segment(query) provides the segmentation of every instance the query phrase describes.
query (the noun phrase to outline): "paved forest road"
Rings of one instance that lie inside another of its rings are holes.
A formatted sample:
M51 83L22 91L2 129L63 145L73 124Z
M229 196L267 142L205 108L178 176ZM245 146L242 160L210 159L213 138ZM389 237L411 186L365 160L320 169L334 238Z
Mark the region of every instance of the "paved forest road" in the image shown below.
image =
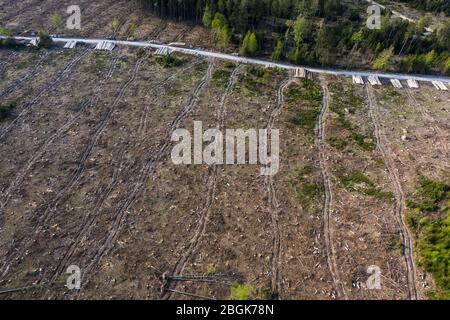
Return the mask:
M262 59L242 57L218 52L192 48L192 49L148 42L144 41L126 41L120 40L98 39L72 38L55 37L51 39L56 43L65 43L69 41L75 41L79 43L94 45L102 41L107 41L119 46L128 46L157 49L164 48L186 54L232 61L237 63L259 65L269 67L276 67L287 70L292 70L300 66L285 64ZM450 77L435 75L414 75L394 73L383 73L367 71L359 71L332 69L306 67L309 72L320 74L325 74L339 76L351 76L355 75L364 77L373 76L389 79L397 79L402 80L413 79L419 81L429 82L434 81L442 81L450 84ZM17 40L31 41L36 39L36 37L24 37L19 36L13 37ZM0 39L4 39L4 36L0 36Z

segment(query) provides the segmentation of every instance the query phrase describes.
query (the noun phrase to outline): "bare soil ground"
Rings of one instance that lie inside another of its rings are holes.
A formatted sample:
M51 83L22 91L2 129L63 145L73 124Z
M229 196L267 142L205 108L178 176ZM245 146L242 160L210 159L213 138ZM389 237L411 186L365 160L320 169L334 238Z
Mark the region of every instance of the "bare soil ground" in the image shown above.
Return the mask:
M33 287L26 291L4 294L1 298L47 299L126 298L136 299L229 298L233 283L249 284L251 298L310 299L394 299L423 298L425 290L435 287L432 278L415 263L412 270L408 264L404 227L399 205L417 189L417 170L434 179L448 179L449 107L450 95L425 85L414 91L356 86L346 79L328 78L300 81L279 70L266 70L179 55L180 65L165 65L150 53L119 48L111 52L100 52L81 46L74 50L0 50L0 105L15 103L12 114L0 124L0 288ZM194 121L202 121L204 129L213 128L229 129L272 128L280 130L280 173L270 178L260 177L260 165L174 165L171 160L171 134L177 127L193 131ZM176 41L209 42L201 28L161 21L133 10L132 19L139 25L137 38ZM12 11L10 1L0 1L1 17L8 28L20 30L27 20L30 30L49 23L41 15L66 8L67 1L47 1L39 6L37 1L26 0L16 4L24 10ZM127 37L127 25L123 24L115 36L109 25L112 16L125 17L118 2L105 0L92 3L85 2L86 26L78 35ZM66 268L71 265L80 266L82 274L82 290L66 289ZM369 266L379 266L381 273L381 290L370 290L367 286ZM399 187L405 199L399 197Z
M188 45L192 44L205 47L211 44L211 33L209 29L184 23L168 22L155 17L149 16L137 1L129 1L125 0L117 1L113 0L91 1L83 0L76 2L81 10L81 29L75 29L71 30L66 28L66 20L69 16L66 11L73 2L66 0L50 0L46 1L34 0L25 0L18 3L5 0L1 0L0 5L0 24L15 34L35 32L44 29L53 34L63 34L67 36L92 37L114 37L120 39L134 38L142 40L157 40L165 42L184 42ZM51 18L56 15L62 18L61 26L55 26ZM118 19L119 27L117 31L112 29L112 22L114 18ZM135 25L136 29L134 35L130 30L130 25Z

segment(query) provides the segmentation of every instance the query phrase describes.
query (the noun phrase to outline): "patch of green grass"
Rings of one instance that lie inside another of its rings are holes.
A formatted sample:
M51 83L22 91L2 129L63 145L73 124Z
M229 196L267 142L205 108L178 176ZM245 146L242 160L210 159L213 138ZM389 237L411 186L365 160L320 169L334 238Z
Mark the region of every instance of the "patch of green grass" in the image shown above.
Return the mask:
M51 37L46 30L40 30L38 33L38 39L39 39L38 43L38 47L39 49L44 48L49 48L52 46L53 42L52 38Z
M258 94L262 93L260 82L256 81L254 78L246 76L247 77L242 78L242 82L243 82L245 88L249 91L254 94Z
M301 92L300 87L296 86L290 86L285 90L284 94L286 98L287 102L293 102L296 100L300 99L301 95Z
M291 103L300 100L319 103L321 102L321 95L320 86L314 81L306 79L302 79L299 85L291 85L286 89L284 94L288 103Z
M193 68L195 72L195 73L199 74L203 74L206 70L207 68L207 64L203 62L204 63L198 63L194 64L194 68Z
M357 170L352 170L351 172L347 172L340 176L339 180L343 187L347 188L348 189L355 190L355 186L361 184L370 185L368 186L373 186L373 182L366 176L361 172Z
M379 167L385 167L386 165L383 159L380 158L380 159L375 160L375 164Z
M322 181L314 181L311 177L313 170L313 165L306 165L295 172L293 176L290 180L291 186L295 189L296 197L299 201L303 209L310 211L313 205L317 205L321 202L324 192L324 187Z
M247 74L242 77L241 80L244 86L251 94L256 95L260 95L264 94L265 88L266 90L267 82L264 80Z
M387 192L383 191L378 188L374 187L370 187L362 191L367 195L382 200L393 201L394 197L394 194L391 192Z
M291 85L287 87L284 93L285 98L288 105L287 109L291 112L287 120L292 124L304 128L310 133L314 133L317 117L320 111L321 95L320 88L315 81L307 80L303 80L299 85ZM307 101L307 104L301 103Z
M405 250L403 243L401 239L396 239L392 241L390 245L391 249L396 250L402 255L404 254L404 248Z
M249 284L245 284L233 283L230 288L230 299L233 300L249 300L251 296L252 292L252 288Z
M0 26L0 34L1 36L10 37L11 35L11 33L7 28Z
M295 113L289 120L294 125L302 127L308 130L308 131L312 131L314 129L317 117L319 113L320 112L316 109L310 109L306 110L300 110Z
M208 264L207 269L205 275L206 276L211 276L217 273L217 268L215 264Z
M450 300L450 290L445 290L439 289L441 290L429 290L426 292L425 293L428 298L432 300Z
M398 90L392 87L383 87L381 90L381 91L388 102L398 104L404 104L406 101L406 97L399 93Z
M391 234L386 234L384 237L385 242L390 250L394 250L399 252L402 256L404 253L404 248L402 240L399 235L398 233L389 233Z
M230 69L234 69L236 66L236 64L232 62L228 61L224 63L224 68L230 70Z
M374 136L373 131L371 131L366 135L360 133L358 128L347 119L343 113L338 115L338 122L340 126L348 130L353 141L361 148L366 151L373 151L376 147L375 137Z
M419 192L414 199L406 201L409 208L416 208L424 212L433 212L439 209L439 201L446 197L450 191L450 187L446 182L442 181L433 181L427 178L423 175L419 173L419 182L420 188Z
M160 65L165 68L178 67L184 64L185 61L184 60L179 58L174 55L164 55L164 56L156 58L156 62Z
M101 51L95 51L91 56L88 63L83 66L83 72L88 73L96 74L102 71L105 67L108 60L110 56L109 53Z
M123 56L119 58L118 63L120 66L120 68L125 68L129 67L130 64L132 60L132 56L131 58L126 56Z
M143 48L138 48L138 49L134 51L133 56L133 60L136 61L140 59L145 53L145 49Z
M418 172L419 184L419 189L412 199L406 202L409 209L406 216L407 223L412 230L414 230L417 238L417 249L419 257L419 264L428 272L432 274L438 289L427 292L427 296L432 299L439 299L450 300L450 181L433 181Z
M212 77L215 82L219 85L224 86L228 83L229 78L231 74L232 73L228 70L223 69L219 69L214 72Z
M24 43L18 41L13 38L9 37L0 40L0 50L1 48L17 50L18 49L24 48L26 47Z
M13 102L6 105L0 105L0 121L4 120L11 116L13 110L16 106L16 104L17 103Z
M281 75L280 76L285 74L285 72L282 68L278 67L275 67L270 70L273 70L277 75Z
M313 166L311 165L306 165L300 169L297 174L298 178L302 180L306 179L311 173L312 175L313 170Z
M315 199L316 199L320 198L323 194L324 190L324 187L321 183L320 185L316 183L308 183L310 184L306 184L302 185L301 190L302 195L308 199L305 201L311 202Z
M334 92L332 101L331 110L337 114L344 112L346 108L350 114L355 114L356 110L360 109L363 102L363 98L356 93L355 89L351 87L347 88L341 82L335 82L330 87L331 91Z
M357 95L353 88L346 91L342 83L334 83L331 87L334 93L330 105L330 110L337 114L337 123L343 128L349 131L351 139L362 149L366 151L373 151L376 147L376 140L374 136L373 129L365 133L362 133L359 127L351 122L347 117L347 113L353 114L360 108L363 101L361 97Z
M265 94L269 86L271 91L276 83L270 81L271 72L267 69L251 66L247 66L244 70L246 70L242 74L239 81L244 88L247 89L250 94L254 96L257 95L261 95Z
M344 150L348 143L346 140L336 137L329 137L328 140L328 142L331 146L340 151Z
M301 86L304 90L301 95L301 98L308 101L312 101L321 102L321 92L320 87L317 82L307 79L302 79L301 82Z
M341 186L350 191L358 192L368 196L371 196L380 200L386 200L391 201L395 198L392 192L385 192L380 189L372 180L361 172L357 170L353 170L348 172L341 168L340 173L338 177L339 182Z
M435 299L450 299L450 207L448 206L442 210L441 215L437 218L428 218L423 222L422 235L418 243L418 248L420 256L420 265L425 268L426 271L431 273L433 276L437 285L442 290L433 293Z
M267 81L268 80L270 76L270 72L266 69L253 66L248 66L246 69L248 73L249 73L258 78L261 78Z
M364 135L354 130L351 131L351 136L358 146L362 148L363 150L367 151L371 151L375 150L376 146L376 144L373 132L369 132L369 134L365 135Z

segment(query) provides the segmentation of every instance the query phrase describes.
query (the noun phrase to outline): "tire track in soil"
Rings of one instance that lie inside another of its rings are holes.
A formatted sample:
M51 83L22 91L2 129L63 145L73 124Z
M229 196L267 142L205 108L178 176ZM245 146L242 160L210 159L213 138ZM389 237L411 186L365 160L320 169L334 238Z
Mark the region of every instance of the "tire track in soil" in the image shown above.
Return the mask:
M113 222L103 243L98 250L85 270L84 275L89 274L93 267L97 265L101 260L110 250L118 235L122 225L123 219L130 209L132 205L142 194L146 186L146 182L150 176L155 170L157 165L163 158L166 155L171 144L171 138L172 134L186 118L193 109L201 91L207 82L211 79L214 64L212 60L208 65L208 69L205 75L196 85L185 107L181 111L173 120L167 130L165 138L160 144L160 148L155 152L151 152L155 155L149 155L149 159L139 172L138 177L139 177L138 181L134 183L134 187L126 188L130 191L129 196L120 202L118 208L113 215L115 217Z
M72 176L67 184L63 189L59 191L55 198L51 201L43 215L44 224L48 219L49 211L55 209L64 196L71 190L80 178L83 173L84 172L87 160L90 156L98 140L105 129L111 117L114 113L125 92L131 83L135 80L141 64L147 55L143 55L139 60L137 60L127 81L122 85L108 111L103 118L91 138L84 151L77 167L74 171Z
M448 156L449 154L449 149L447 140L445 132L443 132L441 128L437 125L437 122L429 113L416 99L409 88L405 91L407 92L410 104L414 106L414 107L421 115L424 120L430 123L437 136L440 145L441 145L442 149L440 149L444 154Z
M401 184L397 168L396 168L392 152L388 146L388 141L381 127L378 116L378 107L371 87L366 84L366 89L369 106L370 116L374 126L378 149L379 149L386 164L390 179L395 190L396 206L395 204L396 219L400 229L400 234L403 247L403 254L405 261L407 272L408 290L409 296L411 300L417 300L418 298L416 280L416 267L413 258L412 247L413 249L412 238L404 220L405 198Z
M0 99L2 99L14 92L17 88L29 80L33 78L41 71L41 67L46 58L49 56L50 52L46 51L39 59L33 68L25 75L19 79L16 80L12 83L0 93Z
M61 260L58 264L54 273L50 280L50 283L54 283L57 279L64 271L68 262L71 258L75 252L79 244L83 242L86 238L89 231L94 221L104 202L108 197L116 186L117 185L120 174L124 171L126 167L132 165L125 161L126 148L122 147L119 153L118 159L120 159L118 166L114 166L113 174L107 186L103 188L100 186L96 193L99 197L92 214L88 212L88 216L84 220L81 227L74 240L66 252ZM41 283L45 280L45 276L41 279Z
M96 194L99 194L99 199L96 203L96 205L92 213L89 213L82 225L79 232L76 233L75 239L70 246L59 263L50 281L53 283L61 274L65 269L69 260L73 255L78 247L78 245L86 239L91 230L93 224L104 203L118 183L120 173L127 175L129 170L133 165L133 164L127 161L126 164L123 160L126 150L127 145L124 145L119 153L119 159L121 159L118 166L114 166L113 174L107 186L102 189L101 186ZM161 91L167 83L173 80L182 73L197 64L193 64L179 70L175 73L171 75L152 88L150 92L151 94L160 93ZM147 119L146 114L149 112L147 103L141 115L141 119L138 131L138 136L143 136L145 132L145 122L143 125L143 119ZM139 144L139 140L136 139L134 144L131 148L135 147Z
M207 181L208 193L206 196L206 200L201 211L197 227L194 234L190 239L188 248L184 252L175 265L171 275L167 279L163 287L164 289L162 299L167 300L171 298L177 287L177 283L172 280L175 277L181 276L191 257L193 255L197 252L199 244L199 240L204 236L211 212L211 208L213 204L216 190L219 165L213 165ZM237 66L233 71L230 77L229 81L217 110L217 123L219 130L223 130L226 113L226 105L229 96L236 83L238 74L240 70L240 66Z
M328 267L332 277L334 289L332 296L343 297L346 301L348 298L344 286L340 280L336 259L336 254L333 242L333 234L331 226L331 215L333 211L333 202L332 183L329 174L326 162L325 139L324 119L329 105L329 94L328 85L325 79L321 78L320 81L321 84L323 97L321 109L317 119L316 130L316 144L318 149L319 163L324 186L324 206L323 213L324 235Z
M44 205L44 208L37 209L35 216L39 217L38 225L35 230L32 237L29 239L27 247L29 247L38 234L41 232L43 226L47 224L54 210L67 193L73 188L80 178L85 169L87 160L91 154L93 149L106 126L129 85L134 81L140 66L146 55L143 55L135 64L131 71L131 74L129 78L120 88L117 93L115 98L108 111L101 120L99 126L97 126L96 130L91 137L82 155L78 165L65 185L56 195L55 197ZM4 276L9 267L4 266L0 269L0 273ZM12 258L8 258L7 261L12 261Z
M14 126L18 122L30 112L35 103L39 101L44 95L54 90L57 84L68 74L70 74L70 71L79 64L79 63L92 49L88 48L79 55L74 58L70 62L57 72L56 76L50 81L45 84L39 91L32 100L24 104L23 109L10 124L5 127L0 133L0 143Z
M276 195L276 190L273 178L271 175L265 175L263 183L264 188L267 198L267 207L271 222L272 234L272 248L271 271L271 277L270 290L278 300L281 298L281 240L279 222L280 205ZM269 134L273 128L284 105L284 89L292 82L292 75L289 73L289 77L280 84L277 90L277 103L270 115L267 122L266 128Z
M43 142L33 154L31 158L27 162L17 173L15 178L7 188L1 192L1 195L4 200L0 204L0 221L1 219L2 213L12 195L20 186L25 176L33 166L43 155L56 139L66 132L81 116L88 107L91 106L97 94L103 86L112 76L116 67L119 56L117 54L113 59L106 75L91 92L89 96L85 97L79 107L77 113L59 128L55 131L56 132Z

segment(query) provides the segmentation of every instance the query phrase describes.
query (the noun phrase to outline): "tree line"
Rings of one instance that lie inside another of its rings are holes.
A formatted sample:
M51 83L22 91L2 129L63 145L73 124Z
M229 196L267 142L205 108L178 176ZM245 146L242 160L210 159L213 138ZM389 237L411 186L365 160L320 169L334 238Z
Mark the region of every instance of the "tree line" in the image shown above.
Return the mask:
M366 27L367 6L348 2L344 3L339 0L139 0L145 9L161 17L194 22L212 28L218 48L224 50L231 46L238 46L242 55L254 55L259 54L270 55L275 59L284 59L294 63L311 65L357 67L369 63L375 69L411 72L428 72L433 71L450 74L450 23L429 35L424 35L424 28L427 24L426 18L414 23L393 18L388 11L383 13L380 29L370 29Z

